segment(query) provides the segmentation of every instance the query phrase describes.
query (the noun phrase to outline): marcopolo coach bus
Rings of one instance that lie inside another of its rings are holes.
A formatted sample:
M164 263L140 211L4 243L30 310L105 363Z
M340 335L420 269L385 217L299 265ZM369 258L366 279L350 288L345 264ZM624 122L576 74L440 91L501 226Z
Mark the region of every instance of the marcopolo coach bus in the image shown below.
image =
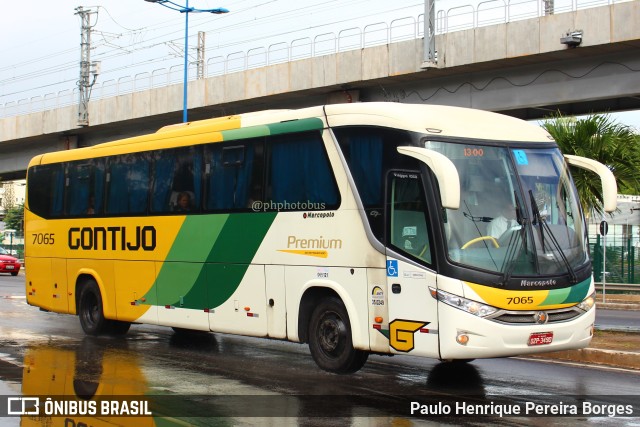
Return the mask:
M313 360L324 370L345 374L360 369L370 353L415 355L455 361L586 347L593 334L595 296L584 217L567 164L593 170L602 180L605 210L615 210L616 184L608 168L590 159L562 155L551 137L540 127L495 113L452 107L387 103L357 103L243 114L164 127L155 133L79 149L39 155L29 162L25 216L27 302L50 311L77 315L86 334L126 333L132 323L162 324L176 329L220 332L308 343Z

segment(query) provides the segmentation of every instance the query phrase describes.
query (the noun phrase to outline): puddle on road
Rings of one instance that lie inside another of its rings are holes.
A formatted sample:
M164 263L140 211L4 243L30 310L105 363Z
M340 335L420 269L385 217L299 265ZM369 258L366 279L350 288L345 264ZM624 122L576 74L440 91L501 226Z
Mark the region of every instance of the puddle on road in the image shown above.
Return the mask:
M230 378L191 369L180 361L143 357L139 348L129 349L130 342L124 341L87 337L83 341L28 346L22 353L22 361L19 355L3 354L0 363L8 366L12 373L8 376L6 370L0 369L0 395L32 397L38 396L39 409L44 416L26 415L6 419L21 422L13 424L25 427L120 425L133 426L212 425L266 425L298 425L298 417L324 417L328 414L343 415L349 419L355 418L349 405L336 405L334 396L295 396L283 395ZM54 412L45 412L46 398L51 398L54 404L49 407ZM383 417L384 422L366 425L387 425L387 418ZM209 347L216 344L208 340L203 345ZM140 416L122 417L123 412ZM338 425L320 421L319 425ZM34 411L34 405L25 407Z

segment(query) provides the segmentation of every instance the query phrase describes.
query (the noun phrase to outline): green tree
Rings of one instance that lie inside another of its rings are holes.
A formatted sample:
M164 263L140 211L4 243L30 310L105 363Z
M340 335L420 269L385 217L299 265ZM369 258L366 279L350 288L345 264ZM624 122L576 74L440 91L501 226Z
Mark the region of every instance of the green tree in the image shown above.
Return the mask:
M550 118L542 125L553 137L564 154L571 154L591 158L604 164L611 170L616 178L619 194L640 194L640 137L628 126L617 123L607 114L592 114L585 118L566 117L558 113ZM592 172L574 168L571 170L585 214L594 213L599 216L603 214L602 191L600 180L595 178Z
M19 233L22 233L23 217L24 213L24 204L19 204L7 210L4 221L5 223L5 229L11 229L15 230Z

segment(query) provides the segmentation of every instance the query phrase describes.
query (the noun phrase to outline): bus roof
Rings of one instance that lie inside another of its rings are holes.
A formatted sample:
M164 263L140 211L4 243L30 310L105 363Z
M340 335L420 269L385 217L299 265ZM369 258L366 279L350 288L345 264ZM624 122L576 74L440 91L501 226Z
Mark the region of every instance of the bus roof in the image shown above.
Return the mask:
M508 141L548 142L552 140L549 134L539 126L511 117L491 112L467 108L435 105L372 102L368 103L336 104L291 110L270 110L240 114L166 126L162 127L155 133L118 140L78 149L55 152L37 156L28 165L50 163L142 151L224 141L224 132L245 130L241 135L248 137L272 134L276 126L280 129L285 125L291 133L299 128L295 123L304 119L315 119L315 128L330 126L363 125L389 127L441 136ZM308 128L308 123L301 127Z

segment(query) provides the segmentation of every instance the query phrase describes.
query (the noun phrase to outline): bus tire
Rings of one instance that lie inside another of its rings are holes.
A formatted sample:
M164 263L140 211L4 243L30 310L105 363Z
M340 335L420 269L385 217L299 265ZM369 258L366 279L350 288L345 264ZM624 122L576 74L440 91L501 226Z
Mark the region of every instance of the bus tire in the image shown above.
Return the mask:
M78 314L83 331L88 335L96 336L102 333L108 332L111 323L104 317L102 299L98 284L93 280L89 278L82 287L79 300Z
M338 298L332 297L321 300L312 313L309 325L309 348L312 356L317 365L323 370L340 374L352 373L358 371L364 364L368 357L368 352L354 349L353 344L349 318L343 303Z

